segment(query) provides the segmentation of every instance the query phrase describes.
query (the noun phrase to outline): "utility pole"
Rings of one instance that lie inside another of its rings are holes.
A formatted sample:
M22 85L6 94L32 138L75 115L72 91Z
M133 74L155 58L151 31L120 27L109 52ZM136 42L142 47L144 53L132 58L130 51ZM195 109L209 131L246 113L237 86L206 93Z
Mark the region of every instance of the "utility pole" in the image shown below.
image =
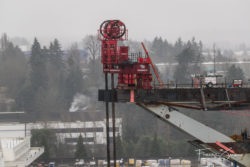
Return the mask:
M213 45L213 49L214 63L214 76L216 72L216 58L215 60L216 56L215 43Z
M108 84L108 75L109 74L105 73L105 97L106 103L105 101L106 105L106 134L107 150L107 167L110 167L110 142L109 138L110 140L109 135L109 99Z
M115 104L114 99L115 101L114 95L115 97L114 81L114 75L112 72L111 77L111 82L112 96L111 94L112 100L112 120L113 136L113 153L114 167L116 167L116 134L115 136L116 132L115 119Z

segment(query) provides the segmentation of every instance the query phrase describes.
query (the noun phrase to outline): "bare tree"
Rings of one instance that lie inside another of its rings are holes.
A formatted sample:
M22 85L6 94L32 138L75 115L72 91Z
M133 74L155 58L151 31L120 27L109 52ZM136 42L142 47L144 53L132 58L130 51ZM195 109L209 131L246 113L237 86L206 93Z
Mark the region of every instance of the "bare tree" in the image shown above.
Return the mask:
M92 60L96 60L96 59L100 54L100 42L97 37L96 35L90 35L86 36L83 40L83 46L85 50L86 48L89 52L91 61Z
M97 37L98 36L91 35L89 35L85 37L82 42L83 42L83 48L87 49L89 53L89 59L88 66L90 73L89 71L88 77L89 77L88 81L90 82L90 86L93 86L93 82L94 83L96 87L98 84L103 83L99 80L102 79L102 68L100 56L100 52L101 44Z

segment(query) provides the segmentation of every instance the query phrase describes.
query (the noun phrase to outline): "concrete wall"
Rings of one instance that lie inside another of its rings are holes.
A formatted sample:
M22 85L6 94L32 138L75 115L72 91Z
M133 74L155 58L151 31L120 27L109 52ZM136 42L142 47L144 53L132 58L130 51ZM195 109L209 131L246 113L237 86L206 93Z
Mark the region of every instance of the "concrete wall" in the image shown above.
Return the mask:
M25 124L17 123L2 123L4 124L0 124L0 138L9 137L24 137L25 135Z
M5 161L13 161L17 159L26 153L30 148L30 137L26 137L24 138L0 138L2 154Z

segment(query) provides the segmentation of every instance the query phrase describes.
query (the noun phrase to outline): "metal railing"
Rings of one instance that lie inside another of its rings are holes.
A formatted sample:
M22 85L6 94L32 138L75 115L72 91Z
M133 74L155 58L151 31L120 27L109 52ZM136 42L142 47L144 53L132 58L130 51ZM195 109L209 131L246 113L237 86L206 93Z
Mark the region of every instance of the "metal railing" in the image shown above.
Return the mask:
M146 58L146 56L140 52L136 53L132 53L128 55L128 59L129 61L135 63L133 62L138 62L138 58Z
M220 83L214 84L211 86L210 86L207 84L200 84L186 83L182 84L184 83L171 83L163 84L163 88L162 88L160 84L152 83L153 89L162 89L169 88L169 89L173 88L171 89L180 88L250 88L250 83L243 84L242 86L233 86L233 84L231 83Z

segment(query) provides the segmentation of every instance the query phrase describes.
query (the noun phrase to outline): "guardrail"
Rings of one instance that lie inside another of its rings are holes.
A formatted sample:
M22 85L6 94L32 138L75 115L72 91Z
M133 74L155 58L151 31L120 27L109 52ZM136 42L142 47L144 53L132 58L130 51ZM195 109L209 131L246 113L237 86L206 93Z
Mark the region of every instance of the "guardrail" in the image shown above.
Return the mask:
M241 86L233 86L233 84L229 83L224 83L214 84L211 86L206 85L208 84L192 84L194 83L181 84L175 83L163 84L163 86L162 88L160 84L156 84L154 82L152 85L154 90L155 89L160 89L171 88L169 89L174 88L172 89L177 88L250 88L250 83L244 84Z
M29 151L30 145L30 137L25 137L21 139L23 140L23 141L19 143L19 144L14 147L13 146L13 150L15 158L16 159L20 157L26 152L27 152L28 149Z
M25 165L27 166L29 165L36 159L41 155L44 153L44 147L31 147L30 153L29 154L26 158L25 161Z

